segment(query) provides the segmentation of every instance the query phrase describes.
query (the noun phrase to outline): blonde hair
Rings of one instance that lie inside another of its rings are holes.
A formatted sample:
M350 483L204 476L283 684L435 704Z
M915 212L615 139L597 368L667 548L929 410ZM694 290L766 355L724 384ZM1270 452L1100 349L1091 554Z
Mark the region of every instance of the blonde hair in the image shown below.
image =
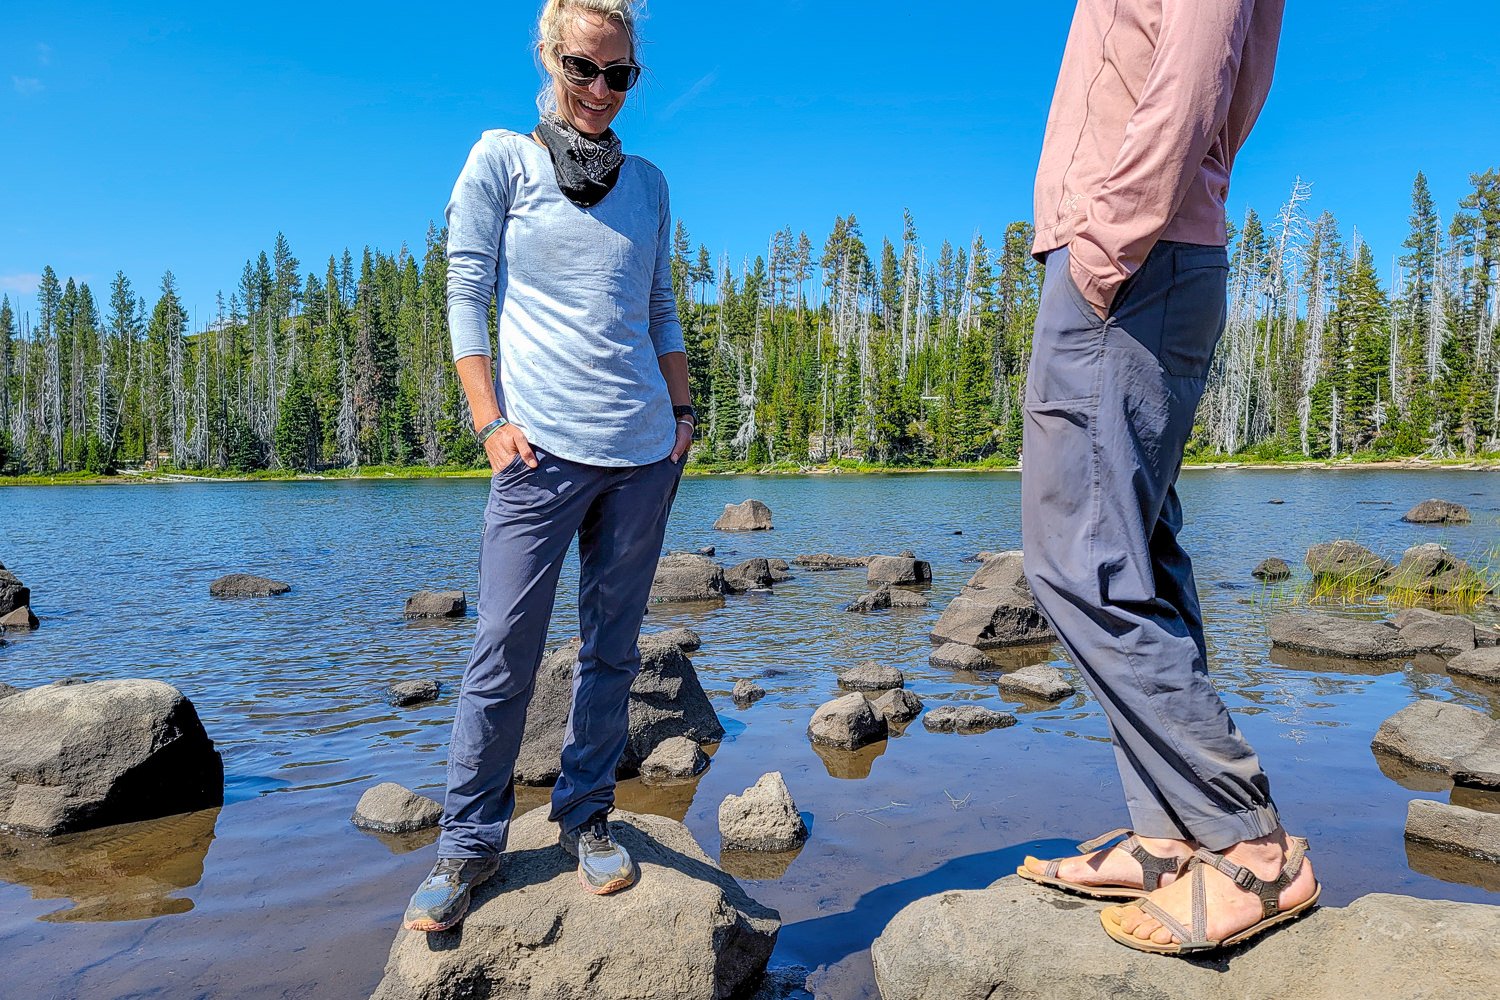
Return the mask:
M556 111L556 97L553 87L553 78L560 70L559 52L562 46L564 32L572 16L580 14L591 15L615 22L621 26L629 38L632 61L640 65L637 25L644 17L644 3L639 0L546 0L540 13L537 35L542 71L547 77L536 100L541 113Z

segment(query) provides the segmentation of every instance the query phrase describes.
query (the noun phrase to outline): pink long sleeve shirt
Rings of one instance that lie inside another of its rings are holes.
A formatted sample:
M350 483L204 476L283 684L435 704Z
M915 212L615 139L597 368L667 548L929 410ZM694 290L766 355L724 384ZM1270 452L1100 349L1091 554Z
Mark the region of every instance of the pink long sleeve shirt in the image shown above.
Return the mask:
M1086 299L1104 315L1119 289L1160 239L1223 247L1227 241L1225 207L1233 164L1266 101L1272 78L1286 0L1078 0L1048 121L1035 191L1036 255L1068 245L1071 275Z

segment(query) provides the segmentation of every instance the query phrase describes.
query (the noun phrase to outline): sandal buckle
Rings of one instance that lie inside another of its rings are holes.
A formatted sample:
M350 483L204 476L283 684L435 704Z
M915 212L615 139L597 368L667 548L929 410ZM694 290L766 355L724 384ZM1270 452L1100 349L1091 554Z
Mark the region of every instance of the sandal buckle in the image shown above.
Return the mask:
M1232 881L1239 887L1248 891L1256 891L1257 884L1262 881L1248 867L1240 866L1237 871L1232 877Z

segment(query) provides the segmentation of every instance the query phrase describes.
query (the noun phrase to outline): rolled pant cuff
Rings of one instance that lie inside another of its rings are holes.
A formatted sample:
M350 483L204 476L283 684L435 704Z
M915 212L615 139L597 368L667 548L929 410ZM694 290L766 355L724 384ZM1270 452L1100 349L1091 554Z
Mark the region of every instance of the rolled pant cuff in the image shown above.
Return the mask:
M1192 833L1201 846L1215 852L1221 852L1240 842L1265 837L1275 832L1281 825L1276 807L1269 804L1236 813L1228 814L1214 821L1195 823Z

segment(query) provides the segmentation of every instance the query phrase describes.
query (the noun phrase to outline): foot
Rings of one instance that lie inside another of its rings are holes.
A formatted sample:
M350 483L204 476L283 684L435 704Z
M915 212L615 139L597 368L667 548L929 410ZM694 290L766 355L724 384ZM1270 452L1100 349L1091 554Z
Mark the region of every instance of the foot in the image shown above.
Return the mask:
M1056 877L1068 882L1088 886L1142 888L1144 882L1142 866L1136 858L1117 844L1091 853L1060 859ZM1193 854L1194 846L1187 841L1168 839L1138 837L1139 844L1150 854L1183 862ZM1047 861L1027 855L1023 864L1027 870L1038 875L1046 875ZM1160 875L1160 884L1165 887L1177 878L1175 873L1167 872Z
M441 858L413 895L404 916L403 925L408 930L431 933L446 930L461 922L468 910L472 890L495 874L499 866L499 858Z
M1213 865L1202 865L1207 918L1206 939L1220 942L1259 923L1264 917L1261 898L1239 886ZM1222 853L1229 860L1248 869L1265 881L1273 881L1280 875L1290 846L1284 830L1279 829L1269 836L1237 844ZM1137 906L1108 907L1104 912L1126 935L1163 945L1182 943L1166 926ZM1192 928L1191 878L1183 878L1145 897L1187 927ZM1284 911L1307 901L1316 892L1316 882L1310 861L1304 859L1298 876L1279 894L1278 907Z
M638 879L637 867L627 851L615 840L610 832L606 809L598 812L577 829L561 834L560 843L566 852L579 860L578 877L585 890L596 895L607 895L627 888Z

